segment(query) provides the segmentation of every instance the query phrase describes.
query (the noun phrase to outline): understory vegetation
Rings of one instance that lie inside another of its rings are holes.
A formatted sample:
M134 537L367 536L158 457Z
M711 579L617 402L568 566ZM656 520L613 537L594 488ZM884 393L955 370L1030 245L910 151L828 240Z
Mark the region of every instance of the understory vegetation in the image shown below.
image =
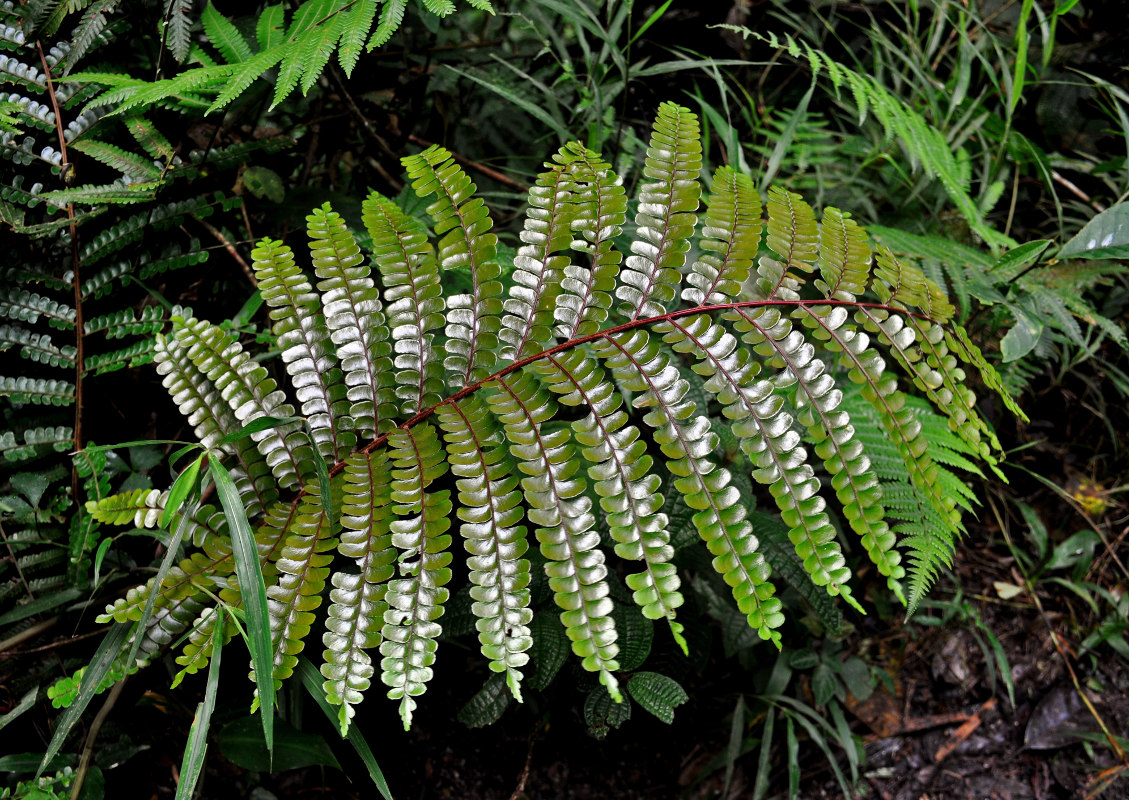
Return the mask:
M0 13L0 503L0 796L12 798L382 796L552 797L1117 796L1129 783L1126 410L1129 397L1129 87L1117 3L1052 0L829 3L325 0L259 5L177 0L2 0Z

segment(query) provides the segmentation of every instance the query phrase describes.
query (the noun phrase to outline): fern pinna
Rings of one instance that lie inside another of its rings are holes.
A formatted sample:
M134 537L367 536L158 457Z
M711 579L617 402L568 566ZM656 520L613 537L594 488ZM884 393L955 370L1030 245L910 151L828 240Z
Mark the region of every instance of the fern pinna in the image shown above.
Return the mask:
M326 204L307 217L316 285L300 270L289 247L264 239L253 255L295 404L230 332L202 320L179 318L155 352L166 385L213 457L226 460L253 520L269 599L276 682L288 678L314 627L321 627L325 690L345 727L378 672L407 725L431 674L450 580L452 509L464 544L481 651L517 698L532 641L531 562L541 561L573 651L618 701L619 644L602 535L631 572L625 580L643 616L666 620L677 643L687 648L677 613L683 603L662 491L679 494L742 614L761 638L779 643L783 614L769 561L749 517L751 502L716 456L719 426L729 426L778 509L806 580L858 608L824 491L828 485L847 524L895 593L913 610L953 551L964 496L954 492L891 362L948 420L951 447L994 466L999 443L977 412L964 369L971 365L996 387L993 370L951 319L953 311L939 287L880 247L875 258L866 233L847 214L828 208L820 218L796 195L774 188L763 205L749 178L723 166L712 175L705 211L699 214L702 158L697 118L668 102L659 109L649 146L630 252L625 260L616 246L628 214L623 188L606 161L576 142L561 148L531 190L521 244L505 283L489 212L448 152L437 146L403 160L417 194L430 200L438 247L421 223L375 192L363 204L363 219L373 243L372 271L342 218ZM199 549L157 585L140 586L109 608L104 619L139 620L149 595L157 593L143 654L185 629L191 631L180 661L191 673L206 664L219 602L239 603L223 516L204 506L189 524ZM154 523L166 495L143 491L91 504L92 513L109 522ZM444 298L440 269L465 270L471 291ZM227 445L223 437L264 416L283 420ZM843 391L865 408L866 437L856 436ZM691 396L686 366L703 380L714 414ZM882 444L881 469L865 453L868 440Z

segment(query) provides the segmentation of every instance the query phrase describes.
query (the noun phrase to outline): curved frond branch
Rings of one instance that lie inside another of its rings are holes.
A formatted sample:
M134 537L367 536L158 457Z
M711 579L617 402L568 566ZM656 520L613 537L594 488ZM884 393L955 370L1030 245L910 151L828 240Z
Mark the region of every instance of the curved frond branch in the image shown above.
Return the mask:
M701 361L702 371L710 376L705 388L717 393L744 451L757 467L752 476L759 482L768 485L789 529L789 537L815 585L826 587L830 595L839 595L855 606L848 583L850 574L818 491L820 486L797 434L792 430L793 418L784 409L784 398L775 392L774 380L759 378L761 366L721 325L712 323L706 315L686 320L673 320L659 329L674 329L664 337L678 351L690 352ZM742 311L736 327L752 345L772 343L788 369L812 355L804 350L802 337L789 335L790 326L776 309L762 309L763 321Z

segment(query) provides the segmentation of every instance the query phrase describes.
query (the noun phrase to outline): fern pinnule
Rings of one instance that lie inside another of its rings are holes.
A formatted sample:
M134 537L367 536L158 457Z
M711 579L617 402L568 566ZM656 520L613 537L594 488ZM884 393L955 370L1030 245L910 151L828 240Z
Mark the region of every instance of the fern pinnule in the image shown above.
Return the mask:
M498 391L487 399L505 428L512 453L525 476L521 483L542 555L547 559L545 570L574 653L579 656L585 669L599 674L599 679L613 697L619 696L618 683L613 673L619 668L615 658L618 652L616 627L610 613L612 608L603 553L596 548L600 537L595 531L590 499L583 494L587 482L577 474L579 469L568 429L542 430L541 424L554 416L555 402L529 373L522 372L497 380Z
M632 319L662 315L678 296L680 273L696 226L701 188L698 178L702 164L701 143L696 115L668 101L660 106L648 148L644 176L653 180L642 187L636 220L638 237L631 245L632 255L625 260L616 297L623 301L620 312Z
M386 609L387 582L395 573L396 549L392 546L391 467L386 451L370 455L359 453L346 460L339 552L356 563L359 572L333 571L330 605L322 640L325 646L324 662L321 668L327 701L340 707L338 716L343 736L374 673L371 657L365 651L377 648L381 640L381 626Z
M296 515L287 527L287 533L277 562L278 580L268 587L267 594L273 652L273 676L277 687L292 674L314 620L314 612L322 603L321 595L330 571L329 566L333 559L331 552L339 544L331 529L329 519L319 494L320 489L316 481L306 487Z
M505 674L506 683L513 696L520 701L521 668L529 661L528 650L531 646L530 563L523 557L528 550L527 531L520 523L524 514L518 489L518 471L495 420L484 405L473 396L442 406L437 412L445 435L448 460L458 488L460 529L468 556L469 578L471 582L472 612L478 619L476 626L483 655L490 661L490 670Z
M445 307L434 251L421 224L405 215L394 203L374 192L363 203L363 219L372 239L374 254L373 259L384 285L389 327L394 335L396 397L400 399L402 412L409 416L439 402L443 385L442 348L433 344L433 331L442 327Z
M502 318L500 358L506 361L513 361L530 354L540 352L551 342L551 328L563 273L570 263L569 255L553 255L568 248L573 235L571 229L575 213L575 206L571 199L573 184L566 166L571 153L563 148L555 164L546 164L551 170L541 174L529 192L529 204L521 237L523 243L514 259L514 270L508 298L503 305L506 315Z
M416 696L423 693L431 677L440 626L436 621L443 613L450 592L444 587L450 580L450 517L452 506L449 490L427 491L431 483L446 472L448 467L434 427L426 422L408 430L394 429L387 438L394 467L391 498L397 518L391 521L392 542L401 553L399 560L399 577L388 581L381 646L381 679L389 687L388 698L400 700L400 715L406 729L410 727Z
M619 235L626 220L627 198L611 167L596 154L576 142L566 146L559 152L575 181L573 214L573 227L583 238L572 243L573 248L590 255L591 267L584 267L574 263L565 264L554 314L556 335L565 340L588 335L598 330L608 318L622 255L614 246L614 238Z
M444 269L468 268L472 283L472 293L452 296L447 301L447 337L445 365L452 385L460 387L487 377L496 365L497 335L500 323L502 285L497 279L501 272L496 260L497 236L491 232L494 223L482 199L474 196L476 186L457 164L447 150L433 145L419 155L406 157L403 161L414 191L421 197L436 196L435 201L427 208L435 223L435 233L441 237L438 245L440 266Z

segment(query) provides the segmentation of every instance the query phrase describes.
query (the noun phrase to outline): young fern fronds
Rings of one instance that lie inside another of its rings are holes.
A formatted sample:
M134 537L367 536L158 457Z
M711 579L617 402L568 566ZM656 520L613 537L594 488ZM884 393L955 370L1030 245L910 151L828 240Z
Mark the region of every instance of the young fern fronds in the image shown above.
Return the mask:
M466 268L469 272L472 283L472 293L452 296L447 303L447 338L445 365L451 384L458 388L488 377L496 363L497 336L500 323L502 285L497 279L501 272L496 260L497 236L491 232L493 223L482 199L472 196L477 188L446 149L433 145L419 155L406 157L403 161L414 191L421 197L436 196L427 211L435 221L435 233L441 237L438 245L441 267L445 269Z
M752 180L729 167L720 167L714 174L710 189L710 196L704 216L699 247L703 252L686 277L687 287L682 290L682 298L691 305L698 306L723 303L740 295L741 287L748 279L752 263L756 256L763 226L761 219L762 205Z
M490 661L490 670L505 674L506 684L515 698L520 702L521 669L528 661L527 650L531 647L530 564L524 556L528 548L526 528L519 524L523 518L516 465L508 451L496 422L485 406L473 396L441 407L438 412L447 443L448 462L458 479L460 529L468 555L471 582L472 612L478 619L476 626L483 655Z
M599 679L614 699L620 696L614 672L618 669L617 633L612 616L603 553L596 548L600 537L593 529L595 520L591 512L591 501L583 493L586 481L576 475L579 468L567 428L545 433L540 425L554 416L555 404L532 376L523 372L497 381L498 392L487 398L505 429L511 452L525 476L520 482L529 507L528 518L535 528L555 602L563 610L560 616L575 653L586 670L599 673Z
M311 256L321 295L322 311L343 372L350 413L359 436L370 437L385 432L391 427L395 409L392 385L389 334L377 289L357 245L341 217L327 203L307 216L307 230L311 240Z
M341 707L337 716L343 737L355 713L354 706L361 701L375 671L367 651L380 647L383 615L388 607L386 600L387 582L395 573L396 551L392 544L391 519L391 465L385 451L369 455L361 453L351 456L345 463L344 495L341 520L343 526L337 550L345 557L354 560L360 572L333 571L331 601L322 640L326 648L322 668L327 701Z
M631 245L632 255L626 259L615 296L623 301L619 311L631 319L661 315L679 295L680 272L696 225L701 189L698 177L702 165L701 142L696 115L668 101L660 106L649 145L643 174L654 181L643 186L636 221L638 238Z
M374 192L363 203L363 220L373 240L374 260L384 284L389 326L394 338L396 395L401 401L403 413L408 416L438 403L443 386L442 349L432 344L435 330L442 326L445 303L441 293L440 279L434 251L421 224L407 216L393 203Z
M443 605L450 595L445 586L450 580L450 516L452 508L449 490L427 492L429 485L448 470L435 428L426 422L408 431L397 429L389 433L388 444L394 465L391 497L397 517L391 522L392 542L401 553L399 560L399 577L389 581L386 596L388 607L384 615L381 679L389 687L388 698L400 700L400 715L406 730L410 727L416 697L424 692L431 677L440 626L436 621L444 612Z

